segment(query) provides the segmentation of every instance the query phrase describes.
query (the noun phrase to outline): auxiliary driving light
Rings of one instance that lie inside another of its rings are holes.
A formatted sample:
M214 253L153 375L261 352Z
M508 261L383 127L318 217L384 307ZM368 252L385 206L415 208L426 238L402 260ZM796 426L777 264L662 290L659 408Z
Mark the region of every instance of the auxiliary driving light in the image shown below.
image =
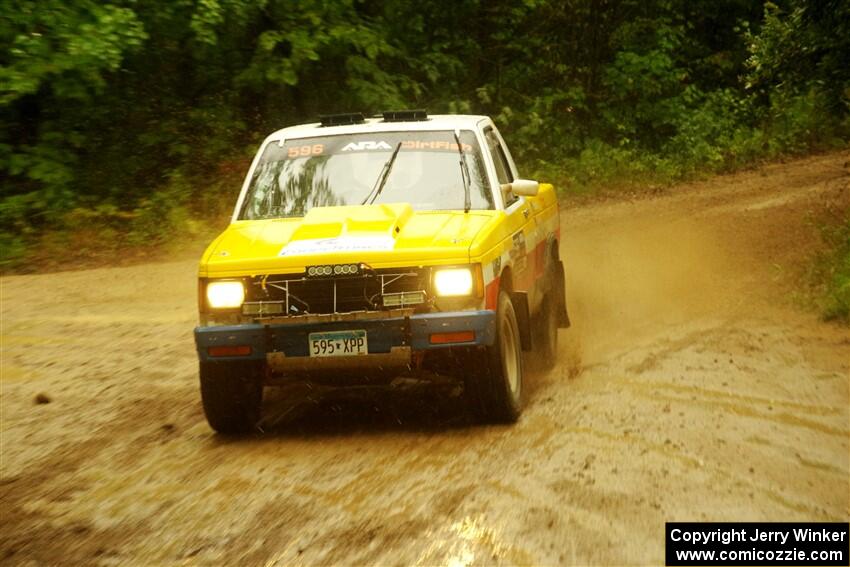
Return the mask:
M470 268L454 268L436 271L434 275L434 285L437 296L466 296L471 294L473 290L473 277Z
M412 291L392 293L387 293L383 294L383 305L386 307L403 307L422 304L425 303L425 292L420 290L421 291Z
M209 306L214 309L239 308L244 301L245 293L243 285L241 281L214 281L207 284L206 294Z
M360 270L360 266L357 264L340 264L336 265L312 266L308 267L306 273L308 277L321 277L345 275L352 275L357 274Z

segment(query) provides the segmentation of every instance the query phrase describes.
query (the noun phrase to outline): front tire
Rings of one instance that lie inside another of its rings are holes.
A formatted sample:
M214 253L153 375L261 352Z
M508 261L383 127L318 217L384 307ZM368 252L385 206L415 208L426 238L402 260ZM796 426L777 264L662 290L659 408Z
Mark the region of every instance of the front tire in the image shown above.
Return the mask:
M244 434L255 430L261 414L263 379L263 367L261 363L251 362L215 361L217 362L201 362L199 371L202 402L205 415L210 426L219 433L227 435Z
M466 395L474 411L483 421L492 422L511 423L517 420L522 410L523 388L523 365L519 327L515 310L508 293L501 291L499 295L496 320L496 337L493 345L472 354L470 366L465 374Z

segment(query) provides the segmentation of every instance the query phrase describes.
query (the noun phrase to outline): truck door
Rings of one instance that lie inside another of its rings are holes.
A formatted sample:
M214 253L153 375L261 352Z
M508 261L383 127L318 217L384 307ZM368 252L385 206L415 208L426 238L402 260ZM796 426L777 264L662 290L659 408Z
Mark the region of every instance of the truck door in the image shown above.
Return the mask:
M536 224L534 211L528 198L515 196L511 191L502 191L500 187L507 217L507 224L512 234L513 241L510 250L510 254L513 273L513 284L515 290L529 292L530 306L534 304L533 291L535 275L535 268L532 256L536 239ZM494 164L498 182L500 186L506 185L514 180L514 174L509 162L506 152L497 134L491 126L487 126L484 130L488 148Z

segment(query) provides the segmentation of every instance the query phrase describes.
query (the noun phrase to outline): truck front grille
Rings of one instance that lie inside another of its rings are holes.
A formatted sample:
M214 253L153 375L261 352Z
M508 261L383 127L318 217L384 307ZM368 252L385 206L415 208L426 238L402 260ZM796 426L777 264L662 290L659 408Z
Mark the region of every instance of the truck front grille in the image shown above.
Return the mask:
M410 306L423 306L428 296L430 270L417 269L395 270L370 270L362 274L324 278L308 278L301 275L273 275L252 277L247 290L243 313L259 317L266 316L343 313L357 311L371 311Z

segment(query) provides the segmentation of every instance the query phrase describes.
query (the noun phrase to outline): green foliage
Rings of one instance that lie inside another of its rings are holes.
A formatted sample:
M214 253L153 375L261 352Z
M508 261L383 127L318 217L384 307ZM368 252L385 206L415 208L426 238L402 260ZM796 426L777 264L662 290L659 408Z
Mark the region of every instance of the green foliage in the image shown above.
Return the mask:
M133 9L88 0L52 1L11 0L4 4L3 17L0 21L0 37L8 51L0 71L0 105L7 105L22 97L47 89L59 99L80 99L89 97L106 87L105 73L120 68L125 52L139 46L147 36Z
M26 252L28 243L22 235L18 235L4 231L0 233L0 270L18 263L24 256Z
M226 216L257 143L272 130L328 112L426 106L432 112L484 113L496 118L524 172L544 176L574 190L666 183L702 172L730 169L757 159L826 147L846 139L850 128L850 0L784 0L775 4L752 0L569 0L464 0L297 2L229 0L187 0L139 2L131 0L8 0L0 8L0 246L6 262L19 258L46 231L65 232L93 227L132 243L160 243L195 217Z
M829 251L821 260L816 276L825 281L825 290L822 295L821 304L822 312L825 319L840 321L846 324L850 324L850 218L846 218L842 223L827 225L823 227L822 232Z
M772 2L765 2L763 25L759 33L746 33L750 55L746 62L748 87L766 93L776 90L794 94L806 91L814 83L824 91L831 112L846 113L850 108L850 66L846 65L850 58L850 1L846 0L792 0L784 10Z

